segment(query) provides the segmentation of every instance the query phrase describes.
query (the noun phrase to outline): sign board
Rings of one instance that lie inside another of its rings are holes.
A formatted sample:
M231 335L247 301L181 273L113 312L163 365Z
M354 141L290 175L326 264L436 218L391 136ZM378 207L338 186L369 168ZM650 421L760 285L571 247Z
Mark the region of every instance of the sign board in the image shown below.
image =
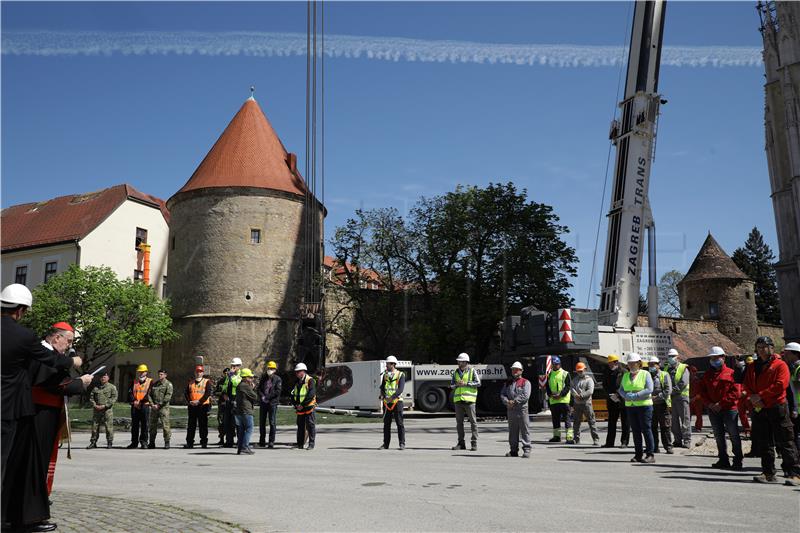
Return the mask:
M672 339L672 335L670 331L663 331L653 330L648 332L637 331L633 333L633 351L640 354L643 358L655 355L662 361L667 358L667 351L673 347Z

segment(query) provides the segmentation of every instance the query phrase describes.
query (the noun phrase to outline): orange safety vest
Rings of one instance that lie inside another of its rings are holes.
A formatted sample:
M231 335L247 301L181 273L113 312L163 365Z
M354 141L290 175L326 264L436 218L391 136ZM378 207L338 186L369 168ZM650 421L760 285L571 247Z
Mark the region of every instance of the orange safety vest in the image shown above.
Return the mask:
M145 397L152 381L151 377L146 379L143 383L138 380L135 381L133 387L133 392L134 400L142 401Z
M202 398L205 393L208 381L208 378L202 378L199 383L195 380L191 381L189 385L189 390L190 394L189 397L190 401L198 401ZM200 405L205 405L210 404L210 395L209 397Z

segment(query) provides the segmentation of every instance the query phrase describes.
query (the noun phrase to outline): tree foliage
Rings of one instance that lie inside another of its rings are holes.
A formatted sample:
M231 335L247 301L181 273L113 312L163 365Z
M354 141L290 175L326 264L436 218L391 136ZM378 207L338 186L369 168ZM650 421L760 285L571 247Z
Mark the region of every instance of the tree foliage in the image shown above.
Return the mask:
M763 236L755 226L751 231L743 247L737 248L732 255L732 259L747 276L755 282L755 300L758 320L772 324L781 324L780 304L777 287L776 274L774 267L775 257L769 246L764 242Z
M526 190L518 191L512 183L489 185L483 188L458 186L454 192L430 198L421 198L405 218L392 209L357 211L356 216L338 229L332 243L340 265L350 264L344 290L348 291L351 303L361 306L368 297L373 304L369 314L363 306L355 311L372 341L365 351L375 356L385 356L387 347L401 345L415 359L451 359L454 352L469 350L481 361L489 352L500 322L506 314L527 305L549 310L571 305L569 276L575 275L576 254L561 238L567 231L549 206L527 200ZM368 291L364 287L364 276L381 278L381 291Z
M680 272L676 270L671 270L662 275L658 283L659 305L659 314L663 316L676 318L681 317L680 299L677 284L682 280L684 275Z
M66 321L76 329L74 349L83 357L86 369L101 364L114 354L127 352L140 347L155 348L164 342L178 337L177 333L172 330L169 303L159 298L151 286L129 280L119 280L111 269L106 267L90 267L82 268L73 264L68 270L52 278L33 290L34 305L24 318L25 323L35 331L43 333L55 322Z

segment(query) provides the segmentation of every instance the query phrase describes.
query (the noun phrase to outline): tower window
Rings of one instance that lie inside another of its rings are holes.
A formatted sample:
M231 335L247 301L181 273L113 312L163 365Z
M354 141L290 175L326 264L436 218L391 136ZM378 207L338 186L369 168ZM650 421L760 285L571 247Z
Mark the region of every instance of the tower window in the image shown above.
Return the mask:
M687 301L687 309L692 309L692 303L689 301Z
M251 229L250 242L252 244L257 244L261 243L261 230L259 229Z
M28 268L27 266L18 266L15 270L15 283L19 284L26 285Z
M167 276L163 276L162 283L162 299L166 299L167 297Z
M709 302L708 307L708 312L709 318L714 319L720 318L719 317L719 304L716 302Z
M745 291L745 295L748 300L750 299L750 291Z

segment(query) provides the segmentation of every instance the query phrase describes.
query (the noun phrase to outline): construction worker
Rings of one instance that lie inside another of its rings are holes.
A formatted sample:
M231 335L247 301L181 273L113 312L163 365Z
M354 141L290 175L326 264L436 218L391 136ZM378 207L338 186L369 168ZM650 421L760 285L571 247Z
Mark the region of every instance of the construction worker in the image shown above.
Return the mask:
M726 469L731 468L738 471L742 470L743 454L737 419L738 415L736 406L740 396L739 388L735 382L733 370L724 364L725 352L720 346L713 346L708 354L710 367L704 374L698 385L697 393L701 397L708 412L709 417L716 441L718 453L718 461L711 467ZM731 441L734 457L732 466L727 453L726 429Z
M277 423L277 412L282 390L282 380L277 373L277 365L275 361L268 361L266 371L261 377L259 381L258 388L260 407L259 414L259 427L260 431L259 446L273 448L275 443ZM267 419L269 422L269 442L266 441L266 427Z
M785 362L774 355L774 344L771 338L763 336L756 339L756 351L759 357L746 371L744 386L750 396L750 401L754 408L752 438L754 443L761 455L762 474L752 479L761 483L776 483L775 458L775 451L772 445L779 450L782 460L782 468L786 477L786 485L800 485L800 464L798 464L798 453L794 443L793 426L790 418L786 395L786 391L790 378L789 369Z
M109 375L108 371L102 371L99 377L101 383L93 388L89 396L91 406L93 410L92 425L90 443L86 449L92 449L97 447L96 443L99 437L99 432L102 425L105 431L107 448L112 448L114 435L113 418L113 406L116 402L118 395L117 389L113 384L109 382Z
M666 363L666 369L669 374L672 386L671 399L671 426L673 441L671 446L676 447L689 448L691 443L690 375L687 364L679 362L680 353L673 348L668 351Z
M529 424L529 411L528 404L531 393L531 382L522 376L524 366L518 361L511 365L511 376L504 385L501 391L501 400L507 409L507 417L509 433L509 442L510 450L505 457L517 457L519 453L519 447L521 442L523 453L522 458L529 458L531 448Z
M219 439L217 443L218 446L223 446L225 442L224 409L225 411L223 396L224 392L223 387L226 378L231 368L225 368L222 373L222 376L215 382L214 396L217 400L217 421L218 435Z
M164 449L169 449L171 437L170 420L170 412L169 407L173 394L173 385L167 378L167 373L163 368L158 371L159 380L154 383L150 389L150 403L151 401L149 436L149 449L155 449L155 441L159 423L162 425L164 442Z
M791 342L784 345L783 356L784 360L790 368L790 383L791 389L794 399L794 409L791 414L791 418L794 428L795 446L800 452L800 417L797 412L800 411L800 344L796 342Z
M471 451L477 451L478 430L476 412L476 405L478 389L481 385L480 376L470 364L470 359L468 353L460 353L456 359L458 367L452 375L450 386L453 391L453 397L457 426L458 442L450 449L457 450L465 450L464 417L468 417L471 428Z
M651 427L652 423L653 403L651 396L653 389L653 381L649 372L642 370L642 359L638 353L632 352L627 356L627 363L629 370L623 375L618 393L624 400L633 437L635 450L635 454L630 462L655 463L653 453L654 447Z
M238 386L241 381L240 371L242 364L241 358L235 357L231 359L230 368L223 381L220 405L223 411L224 441L223 447L230 448L234 447L234 441L236 428L234 411L236 394Z
M623 374L619 362L619 356L615 354L610 354L607 358L607 366L604 372L603 386L608 398L607 402L608 418L608 427L606 441L602 448L613 448L615 444L617 420L621 420L621 447L624 448L628 446L630 433L627 419L627 415L622 400L617 391L621 383L621 379Z
M188 382L185 393L185 397L187 402L188 420L187 432L185 448L191 449L194 445L194 439L197 428L199 425L199 432L201 448L207 448L208 438L208 419L211 407L212 387L211 380L204 376L204 366L196 364L194 378Z
M586 365L579 361L575 366L575 379L571 381L570 391L574 404L573 420L574 444L580 443L580 436L582 421L585 414L588 423L594 446L599 446L599 436L596 427L595 415L593 409L592 398L595 386L593 377L585 373Z
M252 371L248 368L243 368L240 373L241 380L237 389L237 393L235 399L235 412L237 428L237 454L246 454L253 455L254 453L250 445L253 428L253 419L254 405L258 400L258 396L254 389L254 376Z
M143 449L147 448L148 440L148 425L150 410L149 397L149 393L152 383L152 379L148 377L148 368L146 364L140 364L136 370L136 377L129 391L129 402L131 405L131 444L126 447L130 449L139 446Z
M391 426L393 419L397 427L399 446L400 451L405 449L405 431L403 417L403 400L402 396L405 384L405 375L400 371L396 367L398 361L396 357L389 355L385 361L386 367L386 371L382 375L380 389L380 397L382 401L384 409L383 416L383 444L380 449L388 449L391 441Z
M547 392L551 415L553 430L553 437L548 441L552 443L561 441L561 431L560 427L563 422L566 430L566 444L574 444L570 406L571 394L571 382L569 373L561 368L561 362L559 357L553 356L551 359L552 369L548 377L547 384Z
M653 401L653 413L651 429L653 437L653 453L660 453L659 446L659 431L661 436L661 440L667 454L673 454L672 438L671 431L671 405L672 385L669 373L660 369L660 361L657 356L651 356L649 360L648 370L653 381L653 391L651 397Z
M303 363L298 363L294 370L297 381L291 392L291 400L295 409L297 417L297 449L302 449L306 438L306 432L308 435L308 445L307 450L313 450L315 446L315 419L316 393L316 384L314 379L307 374L307 366Z
M703 401L699 396L692 391L690 398L690 407L691 415L695 416L693 432L701 432L703 427ZM699 382L700 378L698 369L693 365L689 365L690 381L690 389L695 389Z

